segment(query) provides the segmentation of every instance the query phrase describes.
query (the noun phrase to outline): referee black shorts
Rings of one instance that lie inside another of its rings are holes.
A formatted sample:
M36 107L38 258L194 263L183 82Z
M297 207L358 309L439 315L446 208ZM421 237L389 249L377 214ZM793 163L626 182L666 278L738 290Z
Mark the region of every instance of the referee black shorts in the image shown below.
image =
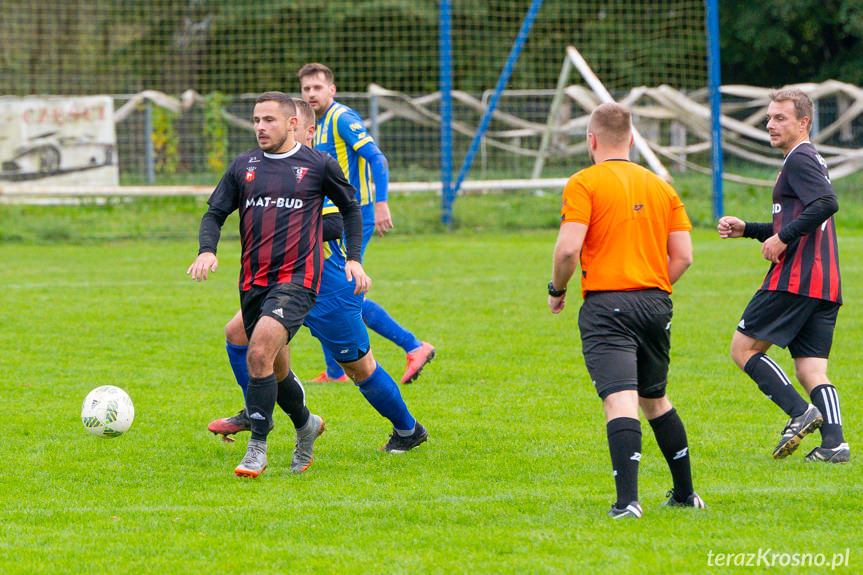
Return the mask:
M639 396L647 398L662 398L665 394L670 357L670 325L673 311L672 302L667 292L658 289L631 291L588 292L579 312L579 326L585 363L598 395L603 399L612 393L625 390L637 390Z
M292 283L281 283L271 286L252 286L249 290L240 292L242 318L247 337L251 338L252 333L259 319L264 316L268 316L280 322L285 328L288 334L288 342L294 336L302 325L305 318L314 305L317 295L314 290Z
M738 331L754 339L766 341L783 348L787 347L793 358L815 357L828 359L832 344L834 331L840 305L838 303L781 291L758 290L746 307L737 328Z

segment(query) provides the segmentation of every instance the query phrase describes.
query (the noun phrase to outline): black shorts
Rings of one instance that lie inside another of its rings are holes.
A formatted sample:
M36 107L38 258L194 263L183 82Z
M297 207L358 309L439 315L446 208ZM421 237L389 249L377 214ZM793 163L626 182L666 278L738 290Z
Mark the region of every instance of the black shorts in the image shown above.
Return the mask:
M317 295L314 290L292 283L281 283L273 286L253 286L248 290L240 293L241 305L244 327L247 337L251 338L254 328L260 317L267 316L274 318L284 326L288 333L288 342L297 333L307 315L314 305Z
M665 395L670 357L670 326L673 310L672 301L665 291L657 289L632 291L588 292L579 312L579 325L583 353L588 371L598 394L603 399L612 393L625 390L637 390L640 397L659 398Z
M737 327L737 331L757 340L762 340L783 348L788 348L793 358L815 357L828 359L832 344L833 336L840 303L779 291L758 290L749 302Z

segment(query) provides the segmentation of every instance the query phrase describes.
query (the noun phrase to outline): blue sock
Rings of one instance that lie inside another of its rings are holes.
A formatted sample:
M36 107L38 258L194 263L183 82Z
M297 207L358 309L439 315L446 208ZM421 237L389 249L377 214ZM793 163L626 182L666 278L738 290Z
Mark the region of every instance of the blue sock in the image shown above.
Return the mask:
M365 399L384 417L391 421L396 430L409 431L414 429L416 421L409 411L394 380L378 363L375 370L369 378L357 384Z
M248 346L236 346L226 341L226 349L229 361L237 383L241 388L245 399L249 381L249 377L246 357Z
M326 374L332 379L337 379L345 375L344 371L334 358L322 344L322 348L326 365Z
M422 342L414 336L414 334L404 328L393 319L386 311L383 307L367 298L365 298L362 305L362 316L363 320L370 329L403 348L406 353L413 351L422 346Z

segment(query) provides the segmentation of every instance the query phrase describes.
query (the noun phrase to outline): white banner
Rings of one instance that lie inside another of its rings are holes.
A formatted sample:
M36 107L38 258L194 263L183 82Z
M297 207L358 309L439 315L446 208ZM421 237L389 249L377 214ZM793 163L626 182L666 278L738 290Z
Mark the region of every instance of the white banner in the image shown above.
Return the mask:
M39 185L64 185L115 186L119 184L119 176L112 99L107 96L84 97L0 97L0 183L23 183L32 182Z

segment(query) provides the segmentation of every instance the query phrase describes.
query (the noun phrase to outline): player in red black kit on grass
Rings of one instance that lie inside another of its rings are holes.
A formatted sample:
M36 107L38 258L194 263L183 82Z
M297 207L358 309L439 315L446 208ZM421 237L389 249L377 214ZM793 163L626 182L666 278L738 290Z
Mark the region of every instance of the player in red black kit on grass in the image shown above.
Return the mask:
M296 104L283 92L266 92L257 97L253 118L259 148L239 155L231 164L208 201L209 209L202 219L199 234L199 255L187 271L195 280L204 280L218 265L216 250L222 225L230 213L239 209L242 251L239 284L243 322L250 341L247 358L250 379L245 401L253 432L245 456L234 472L239 476L258 477L267 467L267 440L277 396L297 429L297 447L294 453L311 451L311 445L323 429L323 420L306 409L304 392L290 372L288 344L313 306L319 289L323 261L322 212L325 196L333 201L343 218L347 250L344 272L347 280L355 282L355 293L366 293L371 282L361 266L362 218L353 190L335 161L304 146L294 139L297 120Z
M773 223L746 222L734 216L725 216L719 219L718 232L722 238L750 237L763 241L762 254L771 264L765 280L744 311L731 343L732 358L758 385L759 389L790 417L773 452L773 458L784 458L795 452L803 437L821 427L822 443L807 454L806 461L848 462L851 451L844 439L837 391L827 377L827 367L838 311L842 302L836 230L833 214L838 210L838 202L829 178L826 163L808 139L815 108L811 99L799 89L785 88L771 94L767 115L767 128L772 146L781 149L786 157L773 190ZM811 405L798 393L785 373L766 353L772 345L788 348L794 361L796 377L809 395Z

